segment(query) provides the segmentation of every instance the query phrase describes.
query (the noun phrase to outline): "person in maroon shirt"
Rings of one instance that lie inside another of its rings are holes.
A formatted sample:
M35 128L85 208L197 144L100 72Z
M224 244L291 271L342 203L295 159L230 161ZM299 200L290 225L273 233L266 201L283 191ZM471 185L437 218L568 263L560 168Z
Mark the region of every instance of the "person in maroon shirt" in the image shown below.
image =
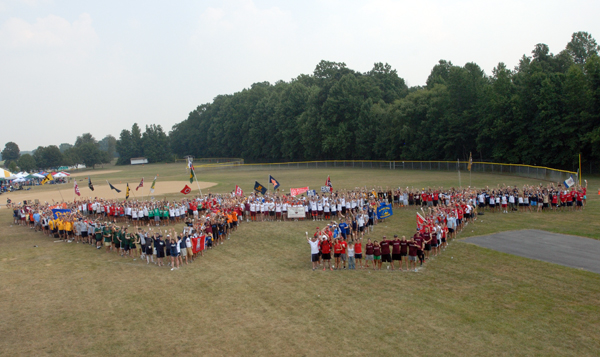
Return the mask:
M410 269L416 271L416 264L418 247L421 246L416 242L414 236L413 239L409 242L408 247L408 253L409 259Z
M374 265L373 269L375 270L377 268L379 269L377 270L381 270L381 247L378 242L378 241L375 240L373 245Z
M342 249L342 245L338 239L336 238L334 241L334 257L335 261L334 265L334 269L337 270L341 268L340 265L340 260L343 248Z
M391 243L392 247L392 258L391 267L393 271L394 269L394 261L398 261L400 271L401 269L402 271L401 252L401 248L400 241L397 235L394 235L394 239Z
M420 261L420 262L421 267L424 261L425 261L425 257L423 252L424 246L424 241L422 236L418 232L414 235L413 239L414 241L417 245L417 255Z
M372 243L370 238L369 237L366 245L365 248L365 256L366 254L365 261L365 268L369 268L369 261L373 261L374 260L373 249L374 251L374 246ZM374 264L375 266L375 261Z
M404 235L400 241L400 253L401 257L405 257L403 258L407 270L409 269L408 264L408 258L407 260L409 243L406 239L406 235L405 237ZM400 263L400 268L402 271L402 260Z
M389 241L385 235L380 243L381 253L381 262L380 264L384 262L391 263L392 263L392 261L390 251L390 246L392 242L390 239ZM392 267L393 269L393 264ZM389 270L389 265L388 268Z

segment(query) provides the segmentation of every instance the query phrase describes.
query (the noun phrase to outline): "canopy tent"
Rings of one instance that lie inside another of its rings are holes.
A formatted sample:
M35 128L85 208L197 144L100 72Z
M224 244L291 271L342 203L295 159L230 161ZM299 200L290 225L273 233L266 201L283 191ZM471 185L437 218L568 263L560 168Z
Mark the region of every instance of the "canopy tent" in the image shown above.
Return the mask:
M14 176L14 174L6 170L0 168L0 177L4 178L9 179L9 177Z
M55 178L61 178L68 177L68 176L61 172L51 175Z
M25 178L20 177L16 179L13 181L19 183L27 181Z
M62 171L60 173L65 175L66 177L71 176L68 172Z
M39 173L35 173L31 175L34 176L36 178L43 178L41 179L45 178L45 175Z

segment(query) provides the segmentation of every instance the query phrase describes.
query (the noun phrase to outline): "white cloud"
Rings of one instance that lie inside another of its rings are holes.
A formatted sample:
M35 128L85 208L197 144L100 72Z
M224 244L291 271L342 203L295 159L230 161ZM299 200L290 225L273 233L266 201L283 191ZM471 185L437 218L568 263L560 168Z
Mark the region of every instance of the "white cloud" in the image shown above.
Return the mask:
M33 24L19 18L11 18L6 21L0 29L0 47L13 50L26 49L51 49L81 52L87 52L93 48L97 42L98 38L96 33L92 26L92 20L90 14L82 13L79 18L71 23L67 20L61 17L54 15L50 15L44 18L38 18Z

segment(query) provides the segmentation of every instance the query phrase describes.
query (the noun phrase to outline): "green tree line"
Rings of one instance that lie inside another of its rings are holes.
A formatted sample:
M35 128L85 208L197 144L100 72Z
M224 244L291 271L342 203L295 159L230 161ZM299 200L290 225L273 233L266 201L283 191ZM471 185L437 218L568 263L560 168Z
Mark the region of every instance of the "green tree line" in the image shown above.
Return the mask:
M580 151L587 160L600 160L600 62L597 43L589 33L576 32L564 50L554 55L545 43L536 45L530 56L523 56L515 68L510 69L500 62L488 76L475 62L457 66L443 59L432 69L425 86L408 88L403 79L388 64L376 63L369 72L361 73L350 69L343 63L321 61L310 75L303 74L289 81L255 83L251 87L230 95L218 95L212 102L198 106L184 121L175 125L169 135L171 151L178 156L191 155L198 157L242 157L249 162L330 159L439 160L466 160L471 152L474 158L504 162L572 168Z

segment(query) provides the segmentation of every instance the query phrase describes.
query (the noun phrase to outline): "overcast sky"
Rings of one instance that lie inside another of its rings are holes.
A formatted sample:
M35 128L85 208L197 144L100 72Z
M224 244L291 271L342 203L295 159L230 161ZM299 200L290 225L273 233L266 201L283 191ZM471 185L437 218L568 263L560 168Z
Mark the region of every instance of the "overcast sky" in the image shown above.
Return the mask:
M547 43L553 53L561 52L575 31L587 31L600 41L600 1L459 1L427 0L416 1L368 0L276 1L272 0L168 1L0 0L0 151L8 141L15 141L23 151L46 145L75 142L76 136L89 131L99 140L108 134L118 137L121 130L136 122L143 128L148 124L160 124L168 132L174 124L187 118L189 112L218 95L237 92L256 82L284 80L311 73L320 59L346 63L349 68L363 72L370 70L375 62L388 62L410 86L423 85L433 66L442 58L458 66L475 61L488 75L500 61L513 68L524 53L529 56L536 43Z

